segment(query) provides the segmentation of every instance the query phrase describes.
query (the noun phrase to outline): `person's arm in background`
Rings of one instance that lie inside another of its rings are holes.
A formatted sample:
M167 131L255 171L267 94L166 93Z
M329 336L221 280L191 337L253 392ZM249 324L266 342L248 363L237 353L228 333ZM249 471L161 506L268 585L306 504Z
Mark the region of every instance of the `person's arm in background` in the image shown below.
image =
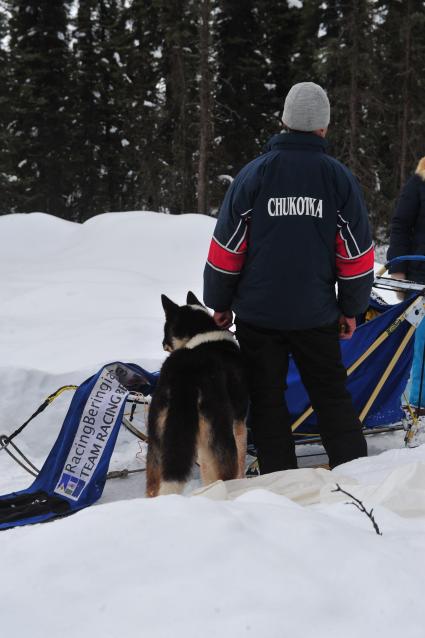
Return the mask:
M418 176L414 175L407 181L400 194L397 204L396 209L391 222L390 243L387 253L387 260L389 261L397 257L411 254L412 246L412 236L414 232L415 226L420 205L420 201L418 183ZM406 278L407 268L406 262L395 265L389 268L390 275L396 279L402 279Z
M347 339L351 337L356 327L355 317L367 308L374 278L374 251L367 210L359 185L347 168L341 190L341 205L338 214L336 241L336 261L338 292L338 303L341 310L340 325L340 338Z
M256 196L261 184L261 176L264 158L258 158L243 168L230 186L223 201L211 242L208 256L204 271L204 303L214 310L214 319L219 327L226 328L232 324L232 315L231 308L234 295L245 260L248 247L248 228L249 220Z
M411 254L412 246L412 238L420 205L419 190L417 186L418 176L412 176L406 183L400 194L391 224L390 239L390 244L387 253L387 260L389 261L397 257ZM392 278L399 280L407 278L407 262L401 262L389 268L389 273ZM399 300L403 300L405 296L403 292L396 292L396 295Z

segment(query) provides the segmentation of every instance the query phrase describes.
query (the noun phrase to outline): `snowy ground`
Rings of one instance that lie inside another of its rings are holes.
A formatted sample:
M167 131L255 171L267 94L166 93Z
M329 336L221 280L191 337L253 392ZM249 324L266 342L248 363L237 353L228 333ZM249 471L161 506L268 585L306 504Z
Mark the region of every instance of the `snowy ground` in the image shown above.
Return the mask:
M258 636L265 638L367 638L381 634L387 638L424 638L423 613L420 603L425 565L425 485L422 479L425 461L425 446L404 450L400 433L369 440L369 447L374 456L347 464L335 470L335 481L356 480L369 495L365 504L372 506L383 536L376 535L368 518L351 505L324 498L312 505L302 505L263 486L228 501L195 496L143 499L144 483L143 473L109 481L99 504L65 519L46 524L14 529L0 534L0 635L10 638L87 637L95 634L107 638L194 638ZM95 217L81 226L41 214L0 216L0 363L0 434L13 432L55 388L68 383L79 384L107 362L117 360L135 362L150 370L158 369L163 358L161 292L182 302L189 288L200 295L203 266L215 220L193 215L175 217L152 213L117 213ZM18 441L25 453L40 467L54 441L72 395L63 395L27 428ZM130 433L121 432L110 469L142 469L138 443ZM27 487L32 479L2 452L0 456L0 494ZM417 510L396 506L394 500L382 498L383 482L405 471L416 479L405 483L403 502L415 499ZM199 486L196 475L187 492Z

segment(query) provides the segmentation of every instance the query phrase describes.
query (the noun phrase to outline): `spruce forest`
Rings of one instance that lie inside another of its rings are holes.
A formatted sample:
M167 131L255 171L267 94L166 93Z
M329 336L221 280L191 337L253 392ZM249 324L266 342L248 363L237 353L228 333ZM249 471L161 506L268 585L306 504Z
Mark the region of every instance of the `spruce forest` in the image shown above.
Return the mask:
M42 211L79 222L102 212L146 209L173 213L216 213L230 180L246 162L262 152L270 136L281 130L280 118L285 95L294 82L315 81L327 90L331 103L330 152L351 168L363 187L376 239L384 240L399 190L425 152L425 0L98 0L3 0L0 4L0 88L2 152L0 156L1 213Z

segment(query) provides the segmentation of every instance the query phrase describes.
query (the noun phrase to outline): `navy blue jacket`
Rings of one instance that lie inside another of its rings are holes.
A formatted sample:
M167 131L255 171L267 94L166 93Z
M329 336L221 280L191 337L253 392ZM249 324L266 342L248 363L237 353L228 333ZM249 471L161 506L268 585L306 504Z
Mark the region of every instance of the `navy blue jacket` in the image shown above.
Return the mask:
M341 313L352 317L365 310L368 304L373 277L373 248L366 207L356 180L346 167L326 153L326 141L315 134L290 132L273 136L267 152L245 166L237 176L226 194L219 215L204 272L204 303L217 311L232 309L241 320L260 327L280 329L307 329L333 323ZM338 281L338 298L334 289Z
M421 158L415 173L406 183L401 192L392 221L390 237L390 244L387 254L387 259L389 260L399 256L412 254L425 255L425 158ZM390 272L403 272L409 279L425 284L425 264L421 262L402 262L390 268Z

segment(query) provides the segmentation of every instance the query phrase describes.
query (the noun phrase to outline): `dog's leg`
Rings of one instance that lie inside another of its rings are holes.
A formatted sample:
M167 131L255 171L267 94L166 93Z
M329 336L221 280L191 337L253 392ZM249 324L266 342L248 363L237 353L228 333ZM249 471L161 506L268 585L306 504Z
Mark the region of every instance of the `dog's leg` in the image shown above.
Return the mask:
M151 409L149 413L148 432L148 446L146 468L146 497L156 497L159 492L162 470L161 442L164 429L164 425L168 410L164 409L158 411L155 406L151 405Z
M200 420L197 446L198 452L198 460L200 467L201 478L203 485L208 485L220 479L219 473L211 447L211 426L208 420L201 418Z
M229 422L229 432L225 435L221 430L216 430L213 435L213 426L207 418L201 418L198 442L199 448L199 455L201 470L201 476L203 484L207 485L218 480L230 480L238 477L238 463L236 443Z
M160 451L157 443L152 441L148 445L146 468L146 497L154 497L158 495L160 485L161 471Z
M246 425L245 421L234 421L233 428L237 450L238 460L238 478L245 478L245 465L246 459L247 437L247 432Z

